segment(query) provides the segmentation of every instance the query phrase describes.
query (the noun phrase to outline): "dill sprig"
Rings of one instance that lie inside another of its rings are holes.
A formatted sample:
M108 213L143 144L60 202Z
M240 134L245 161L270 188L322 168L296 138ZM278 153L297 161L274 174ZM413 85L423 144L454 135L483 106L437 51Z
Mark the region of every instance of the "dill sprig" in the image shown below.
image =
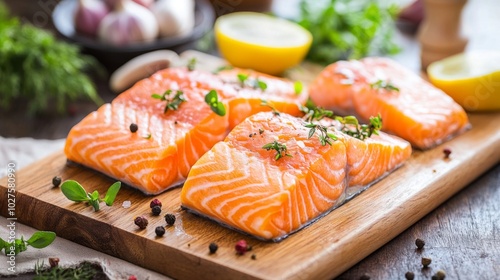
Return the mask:
M292 155L287 153L287 148L285 144L282 144L276 141L276 140L272 142L264 145L263 144L262 148L268 151L270 150L274 150L276 151L275 160L279 160L281 158L285 156L292 157Z
M346 134L361 140L365 140L367 138L371 137L373 134L378 135L378 133L382 127L382 119L380 115L376 117L370 117L369 124L360 124L356 117L352 116L340 117L337 116L336 118L342 125L341 131Z
M310 122L311 123L305 123L304 125L305 127L310 129L308 135L308 139L312 138L315 134L317 130L319 133L318 137L322 146L324 146L327 144L332 145L332 141L336 141L338 138L332 133L328 131L328 127L327 127L323 125Z
M400 91L398 87L397 87L389 81L379 80L375 82L371 84L370 83L371 88L376 89L384 89L388 91L395 91L399 92Z
M178 90L177 90L175 96L169 99L170 98L168 98L173 91L171 90L166 90L162 95L154 93L151 96L152 98L161 100L162 101L166 101L166 105L164 111L165 114L168 110L178 110L179 106L184 102L187 102L182 91Z

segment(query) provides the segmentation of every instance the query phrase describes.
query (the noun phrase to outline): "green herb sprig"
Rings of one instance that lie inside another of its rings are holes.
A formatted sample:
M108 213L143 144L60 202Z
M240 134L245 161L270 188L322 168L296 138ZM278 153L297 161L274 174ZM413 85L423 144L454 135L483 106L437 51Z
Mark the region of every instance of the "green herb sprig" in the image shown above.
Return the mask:
M264 145L263 144L262 148L268 151L270 150L274 150L276 151L275 160L279 160L281 158L285 156L292 157L292 155L287 153L287 148L285 144L282 144L276 141L276 140L272 142Z
M231 69L235 68L229 65L225 65L221 66L217 68L213 71L213 74L217 74L223 71L229 70L233 70Z
M301 94L303 90L303 86L302 82L299 81L295 81L294 84L294 90L296 95L300 95Z
M270 105L268 101L266 100L261 99L261 104L259 105L269 107L272 111L275 116L279 116L280 114L281 113L277 110L271 105Z
M378 133L382 127L382 119L380 115L376 117L370 117L369 124L360 124L356 117L352 116L340 117L337 116L336 119L343 125L341 131L348 135L358 139L363 140L372 136L373 134L378 135Z
M42 280L65 279L101 279L101 274L104 275L101 271L101 267L97 264L92 263L85 261L75 267L64 267L58 266L49 268L45 268L44 261L36 261L34 271L36 275L32 280ZM107 279L106 277L103 278Z
M333 111L323 109L323 108L315 106L309 106L311 107L304 106L300 106L299 108L304 114L303 119L308 122L317 121L318 121L324 118L332 118L335 116L334 115Z
M336 141L338 138L332 133L328 131L328 127L327 127L323 125L317 124L311 122L309 123L305 123L304 125L305 127L310 129L308 135L308 139L309 139L315 135L316 131L320 131L318 137L322 146L323 146L327 145L325 144L332 145L332 141Z
M151 97L162 101L166 101L166 105L164 109L164 113L168 113L168 110L178 110L179 106L184 102L188 101L185 99L183 91L177 90L176 93L173 97L169 99L170 95L173 91L171 90L166 90L162 95L155 93L152 94Z
M371 88L376 89L384 89L390 91L394 91L399 92L400 90L399 88L394 85L389 81L379 80L377 80L377 81L371 84L370 85Z
M195 58L191 58L188 62L187 67L188 71L194 71L197 63L197 59Z
M257 78L250 78L248 74L243 74L241 73L236 75L242 87L247 86L249 86L255 89L260 89L264 92L267 88L268 87L266 83L263 81Z
M104 198L105 199L101 199L97 190L91 193L89 193L85 190L81 184L76 181L72 180L68 180L63 182L60 188L64 195L70 200L76 202L87 202L93 207L95 211L99 211L99 203L103 201L109 206L112 206L115 199L120 189L121 185L120 181L116 182L109 187Z
M223 103L219 101L217 93L215 90L210 90L205 96L205 101L210 107L213 112L220 116L225 116L226 112L226 109Z
M56 233L49 231L38 231L33 234L28 240L24 240L24 238L22 235L20 239L16 239L12 242L7 242L0 238L0 252L3 248L5 255L18 255L19 253L27 250L28 246L35 248L40 249L44 248L48 246L53 242L56 237Z

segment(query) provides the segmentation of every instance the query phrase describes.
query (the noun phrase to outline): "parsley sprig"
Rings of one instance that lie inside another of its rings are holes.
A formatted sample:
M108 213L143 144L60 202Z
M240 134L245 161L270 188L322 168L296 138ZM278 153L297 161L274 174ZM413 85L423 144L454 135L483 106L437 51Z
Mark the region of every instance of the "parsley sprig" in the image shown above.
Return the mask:
M169 89L169 90L165 91L162 95L155 93L154 93L150 96L155 99L158 99L162 101L166 101L166 107L165 105L164 113L165 113L169 110L178 110L179 106L184 102L187 102L182 91L178 90L177 90L175 95L171 98L168 98L173 91Z
M308 139L312 138L315 134L317 130L319 133L318 137L322 146L323 146L327 145L325 144L332 145L332 141L336 141L338 138L332 133L328 131L328 127L327 127L323 125L310 122L311 123L305 123L304 125L305 127L310 129L308 135Z
M400 91L399 88L392 84L390 81L379 80L371 84L370 85L372 89L384 89L390 91L395 91L399 92Z
M279 160L281 158L285 156L292 157L292 155L287 153L287 148L285 144L282 144L275 140L273 142L263 145L262 148L268 151L270 150L274 150L276 151L275 160Z
M210 90L205 96L205 101L210 107L213 112L220 116L224 116L226 114L226 110L224 104L218 100L218 96L216 91L214 90Z
M372 136L373 134L378 135L378 133L382 127L382 119L380 115L376 117L370 117L369 124L360 124L356 117L352 116L340 117L335 118L343 125L341 131L348 135L349 135L358 139L363 140Z

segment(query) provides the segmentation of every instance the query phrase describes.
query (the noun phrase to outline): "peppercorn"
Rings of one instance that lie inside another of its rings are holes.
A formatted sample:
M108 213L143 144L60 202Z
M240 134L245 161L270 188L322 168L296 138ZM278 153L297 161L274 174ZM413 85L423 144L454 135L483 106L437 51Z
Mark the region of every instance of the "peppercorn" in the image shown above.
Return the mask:
M254 254L252 254L251 257L252 260L256 260L256 255Z
M52 183L54 187L59 187L59 184L60 186L62 179L61 181L61 177L57 176L55 176L54 178L53 176Z
M129 128L132 133L134 133L138 131L138 125L134 123L132 123Z
M143 216L139 216L135 218L134 222L140 229L144 229L146 228L148 224L148 220Z
M167 213L164 217L167 224L171 226L172 225L175 223L176 219L175 215L173 214Z
M363 274L360 278L360 280L369 280L370 278L370 276L366 274Z
M209 248L210 254L212 254L216 253L217 249L218 251L218 246L217 244L212 242L212 243L209 244Z
M429 258L423 257L421 260L421 262L424 268L426 268L430 265L432 261L431 258Z
M240 255L241 255L245 254L248 250L248 245L246 241L246 240L241 239L243 240L240 240L236 243L235 248L236 252Z
M162 237L165 233L165 228L163 226L159 226L155 228L155 232L158 237Z
M51 268L57 267L59 263L60 259L58 258L49 258L49 263Z
M161 210L162 211L160 206L157 205L155 206L151 209L153 215L155 216L159 216L161 214Z
M413 280L415 276L413 272L406 272L405 277L407 280Z
M441 270L438 270L433 277L436 276L437 279L440 280L444 280L446 276L445 271Z
M449 158L452 151L450 150L452 149L446 148L443 149L444 157L446 159L448 159Z
M422 249L424 247L425 243L425 241L419 238L418 237L415 241L415 243L418 249Z
M161 201L157 199L153 199L150 203L150 208L154 208L152 207L157 206L162 207L162 205Z

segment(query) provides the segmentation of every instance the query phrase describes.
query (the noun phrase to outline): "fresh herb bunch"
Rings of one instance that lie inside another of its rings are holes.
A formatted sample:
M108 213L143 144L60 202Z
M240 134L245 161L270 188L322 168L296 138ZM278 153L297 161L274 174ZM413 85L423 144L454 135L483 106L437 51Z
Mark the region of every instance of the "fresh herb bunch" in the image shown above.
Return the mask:
M278 160L284 156L292 157L292 155L287 153L287 148L285 144L282 144L276 141L276 140L272 142L264 145L263 144L262 148L268 151L270 150L274 150L276 151L275 160Z
M68 180L63 182L61 186L61 190L63 193L69 200L77 202L88 202L92 206L93 206L95 211L99 211L99 203L103 201L109 206L112 206L117 194L119 191L121 186L121 182L119 181L110 186L106 193L104 199L101 199L97 190L91 193L87 193L87 192L81 185L81 184L73 180Z
M162 95L155 93L152 94L151 97L162 101L166 101L166 105L164 109L164 113L167 113L169 109L170 110L178 110L179 106L184 102L188 101L185 99L183 91L177 90L175 95L171 98L170 99L170 95L173 91L169 89L165 91Z
M33 234L28 240L24 240L23 236L19 239L15 239L14 242L10 243L0 238L0 252L3 248L5 255L11 255L12 251L16 256L21 252L26 251L28 246L35 248L40 249L44 248L48 246L53 242L57 235L53 232L47 231L38 231Z
M382 127L382 119L380 115L376 117L370 117L369 124L360 124L355 116L337 117L336 118L343 126L341 129L341 131L353 137L363 140L372 136L372 134L378 135L378 133Z
M401 49L393 42L394 24L394 19L400 8L395 4L387 5L383 0L361 0L357 1L345 0L300 0L300 16L297 22L312 33L313 41L307 58L312 61L324 64L328 64L341 59L357 59L372 54L395 54Z
M86 98L91 100L100 105L102 101L98 95L93 82L84 72L85 70L94 69L102 72L96 60L89 56L81 55L78 47L58 41L52 34L39 28L21 22L16 18L10 18L4 5L0 5L0 108L6 109L16 101L20 100L27 103L28 113L33 114L47 110L54 101L56 109L59 113L65 112L67 103L77 99Z
M44 262L36 262L34 271L36 275L33 279L36 280L43 280L66 279L108 279L102 271L102 269L98 263L94 264L86 261L82 263L75 267L69 267L65 268L58 266L49 268L45 268ZM99 276L104 276L101 278L97 277Z

